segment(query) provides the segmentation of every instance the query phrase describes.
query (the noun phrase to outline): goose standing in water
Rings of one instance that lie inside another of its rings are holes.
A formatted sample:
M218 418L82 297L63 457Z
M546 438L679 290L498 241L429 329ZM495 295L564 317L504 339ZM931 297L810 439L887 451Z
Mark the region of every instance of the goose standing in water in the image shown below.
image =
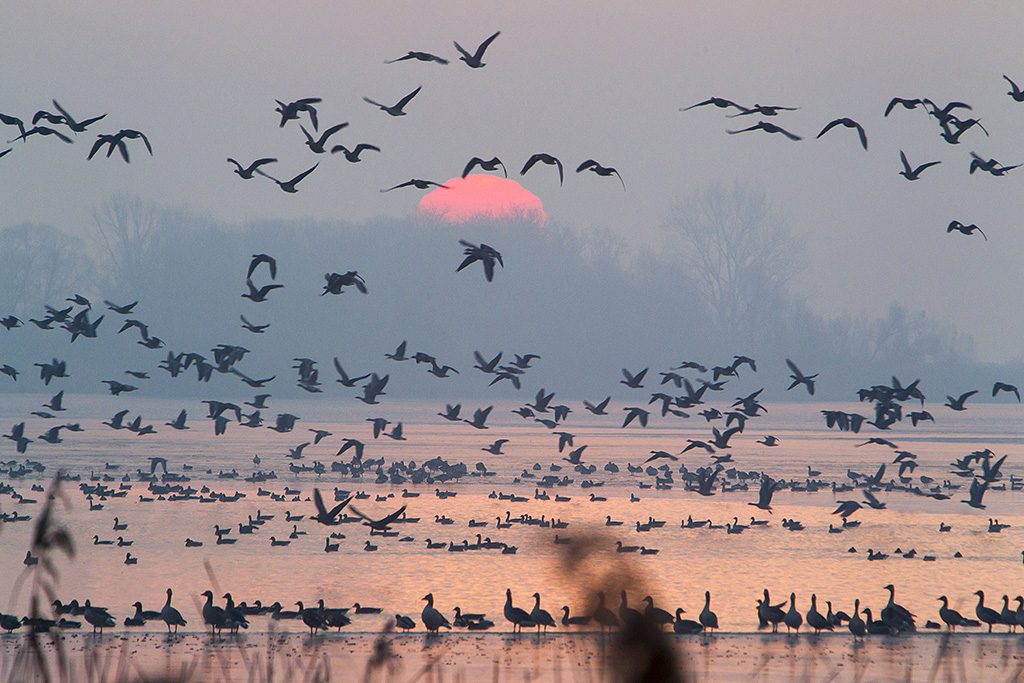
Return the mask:
M948 631L955 632L956 626L980 626L979 622L966 619L956 610L949 608L947 596L943 595L936 599L942 603L939 609L940 619L945 623Z
M561 622L563 626L583 626L588 625L591 621L593 617L586 615L574 616L570 616L570 608L566 605L562 607L563 615Z
M673 629L676 634L684 635L699 634L704 628L700 622L684 619L680 616L686 611L682 608L677 608L673 625Z
M421 619L428 632L437 633L441 627L451 629L451 625L446 617L437 610L433 605L433 593L429 593L422 598L427 603L424 607L421 613Z
M709 591L705 591L705 601L704 606L698 617L699 621L703 628L709 631L713 631L719 628L718 619L717 615L710 609L710 603L711 597Z
M99 632L101 635L104 628L110 628L114 627L116 623L114 619L105 608L92 606L89 600L86 600L85 607L83 615L87 623L93 626L93 633Z
M211 635L215 635L224 625L227 619L226 615L223 609L213 604L213 593L208 590L200 595L207 599L202 608L202 615L205 624L211 628Z
M396 614L395 617L395 624L397 628L405 632L416 628L416 624L414 620L404 615Z
M539 633L541 627L543 626L545 634L548 626L557 626L550 613L540 607L540 593L534 593L535 604L530 614L530 619L537 628Z
M984 591L978 590L974 594L979 597L978 603L976 607L976 615L979 621L987 625L990 634L994 624L1002 623L999 613L992 609L984 606Z
M533 627L535 625L531 619L529 614L520 608L514 607L512 603L512 596L511 589L506 589L506 599L503 610L503 613L506 620L513 624L513 634L518 626L520 633L523 626Z
M811 602L811 606L806 615L806 621L809 626L814 629L815 635L820 634L820 631L825 630L833 631L834 627L829 620L818 612L816 602L816 594L812 593Z
M1000 615L1001 622L1009 627L1009 632L1015 633L1017 622L1015 612L1010 609L1008 595L1002 595L1003 605Z
M790 607L784 617L783 621L787 628L787 633L790 633L792 629L798 632L804 620L795 606L795 593L791 593L790 600Z
M628 606L628 600L626 591L622 589L620 596L619 617L624 625L635 624L640 623L643 618L642 614L638 611Z
M882 621L894 627L897 631L916 632L916 627L913 614L908 610L902 606L894 602L894 588L893 584L887 584L884 589L889 591L889 600L886 606L882 611L880 615Z
M854 635L855 641L858 637L862 639L866 634L866 625L860 614L859 599L856 599L855 602L853 614L847 623L848 630Z
M171 628L173 625L175 635L179 625L187 625L187 621L182 616L178 610L171 606L172 588L167 588L166 593L167 597L164 605L160 611L160 617L168 627L168 633L171 633Z
M897 635L899 630L882 620L873 620L871 610L865 607L862 611L866 616L865 629L868 634L877 635Z
M605 628L613 629L619 627L620 623L618 617L609 609L605 606L605 596L603 592L597 592L598 603L593 613L594 620L600 625L602 634Z
M764 628L770 625L774 634L778 631L778 624L784 622L785 614L780 607L786 603L782 603L777 606L771 604L768 590L764 588L763 599L758 601L758 609L759 627Z

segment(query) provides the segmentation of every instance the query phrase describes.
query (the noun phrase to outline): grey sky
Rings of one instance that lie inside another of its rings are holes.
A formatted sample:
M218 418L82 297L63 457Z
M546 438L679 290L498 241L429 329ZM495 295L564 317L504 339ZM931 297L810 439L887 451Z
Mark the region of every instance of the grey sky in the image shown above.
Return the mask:
M85 162L90 135L71 148L51 139L34 140L0 161L2 225L35 220L85 235L94 205L114 192L126 191L229 221L301 217L357 219L413 213L417 192L380 194L378 189L415 176L442 180L457 174L470 156L497 154L516 170L532 152L549 151L573 166L589 156L619 169L629 190L624 195L615 180L571 174L562 189L546 174L527 177L523 185L540 196L554 224L608 228L650 243L678 199L710 180L738 178L765 190L801 237L808 258L794 284L817 310L838 313L878 312L895 300L973 332L981 359L1019 359L1024 314L1015 303L1024 283L1020 262L1024 241L1017 219L1023 172L1002 178L966 174L970 150L1009 164L1024 161L1024 106L1007 98L1003 72L1024 85L1024 53L1018 44L1024 9L1020 3L739 3L648 2L630 12L622 4L518 2L481 10L469 3L254 2L169 2L9 3L0 14L3 30L0 110L27 118L55 97L75 115L109 114L98 132L133 126L151 135L157 157ZM378 143L385 152L355 167L329 157L296 195L285 195L266 182L241 183L223 159L277 155L282 169L300 171L312 163L297 128L278 129L273 100L320 95L322 123L351 122L341 141ZM766 135L727 136L724 131L745 119L727 120L719 109L677 110L712 95L753 103L800 105L800 110L774 120L807 138L798 144ZM971 102L993 137L970 130L959 146L948 146L922 111L898 111L885 120L881 112L893 95ZM456 58L451 41L473 45L500 29L480 71L461 64L382 63L413 48ZM404 118L393 119L360 101L363 95L392 102L421 83L425 87ZM861 150L852 131L837 130L819 141L812 138L826 121L847 114L867 128L871 152ZM943 160L915 184L898 177L900 148L915 162ZM982 225L991 241L943 234L953 218Z

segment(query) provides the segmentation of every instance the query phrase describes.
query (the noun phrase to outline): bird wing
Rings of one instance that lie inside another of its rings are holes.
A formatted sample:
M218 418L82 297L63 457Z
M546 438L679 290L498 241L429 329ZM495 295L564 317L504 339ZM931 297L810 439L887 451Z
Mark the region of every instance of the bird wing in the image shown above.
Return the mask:
M472 171L474 167L483 161L478 157L473 157L467 164L464 169L461 177L464 178Z
M842 124L842 119L836 119L829 122L819 133L816 137L816 139L821 137L830 130L836 126Z
M477 60L481 59L484 53L491 43L501 34L499 30L489 37L479 45L474 56Z
M307 176L313 172L318 167L319 163L318 163L291 179L288 184L293 185L293 186L297 184Z
M423 86L418 86L415 90L411 92L400 100L395 106L398 109L402 109L419 93Z
M788 357L785 361L787 365L793 373L799 377L803 377L803 375L798 368Z
M348 126L348 122L344 122L329 128L320 135L319 144L323 145L330 136Z
M577 173L581 172L590 168L600 166L596 161L592 159L588 159L579 165L576 170Z

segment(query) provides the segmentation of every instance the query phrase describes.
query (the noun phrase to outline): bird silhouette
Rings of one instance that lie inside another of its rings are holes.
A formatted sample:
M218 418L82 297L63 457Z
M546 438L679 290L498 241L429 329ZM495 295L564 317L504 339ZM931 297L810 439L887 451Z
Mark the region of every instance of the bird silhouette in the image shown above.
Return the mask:
M589 170L599 176L606 177L614 175L619 179L625 192L625 186L621 176L615 168L603 166L593 159L588 159L580 164L575 171L578 173Z
M731 135L747 132L759 130L772 134L781 134L791 140L796 141L803 140L800 136L794 134L770 122L760 121L758 123L743 129L733 131L728 129L726 132Z
M929 167L937 165L942 161L927 162L915 167L911 166L904 152L900 150L900 158L903 169L899 174L905 177L907 180L912 181L919 179L921 173Z
M461 56L458 58L472 68L481 68L486 65L482 60L485 52L492 42L500 35L500 31L493 34L485 40L476 48L475 52L471 54L456 42L452 43Z
M384 105L367 97L363 97L364 101L377 107L392 116L397 117L407 115L403 108L421 91L422 87L421 85L401 99L395 104L390 106Z
M524 165L519 174L524 175L534 166L538 163L542 163L548 165L555 165L558 171L561 186L564 181L564 170L562 162L557 158L549 154L543 153L536 153L531 156Z

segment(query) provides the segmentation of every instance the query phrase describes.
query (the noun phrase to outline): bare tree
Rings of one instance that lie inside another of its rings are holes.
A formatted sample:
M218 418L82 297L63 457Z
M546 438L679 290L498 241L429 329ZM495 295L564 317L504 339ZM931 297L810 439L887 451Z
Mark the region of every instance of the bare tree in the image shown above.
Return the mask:
M787 228L761 192L735 182L729 186L715 182L692 194L676 206L669 226L668 247L681 253L690 280L696 288L712 318L718 334L747 342L758 332L773 306L779 306L785 297L785 287L798 260L796 247Z
M163 212L155 203L131 195L117 194L103 202L94 212L94 219L101 241L109 259L116 289L137 290L147 273L147 263L157 239L162 222Z
M28 315L40 310L45 303L56 303L76 291L90 291L92 267L92 261L85 255L81 241L47 225L26 223L0 230L0 252L4 257L4 266L0 271L0 297L5 309L0 314Z

